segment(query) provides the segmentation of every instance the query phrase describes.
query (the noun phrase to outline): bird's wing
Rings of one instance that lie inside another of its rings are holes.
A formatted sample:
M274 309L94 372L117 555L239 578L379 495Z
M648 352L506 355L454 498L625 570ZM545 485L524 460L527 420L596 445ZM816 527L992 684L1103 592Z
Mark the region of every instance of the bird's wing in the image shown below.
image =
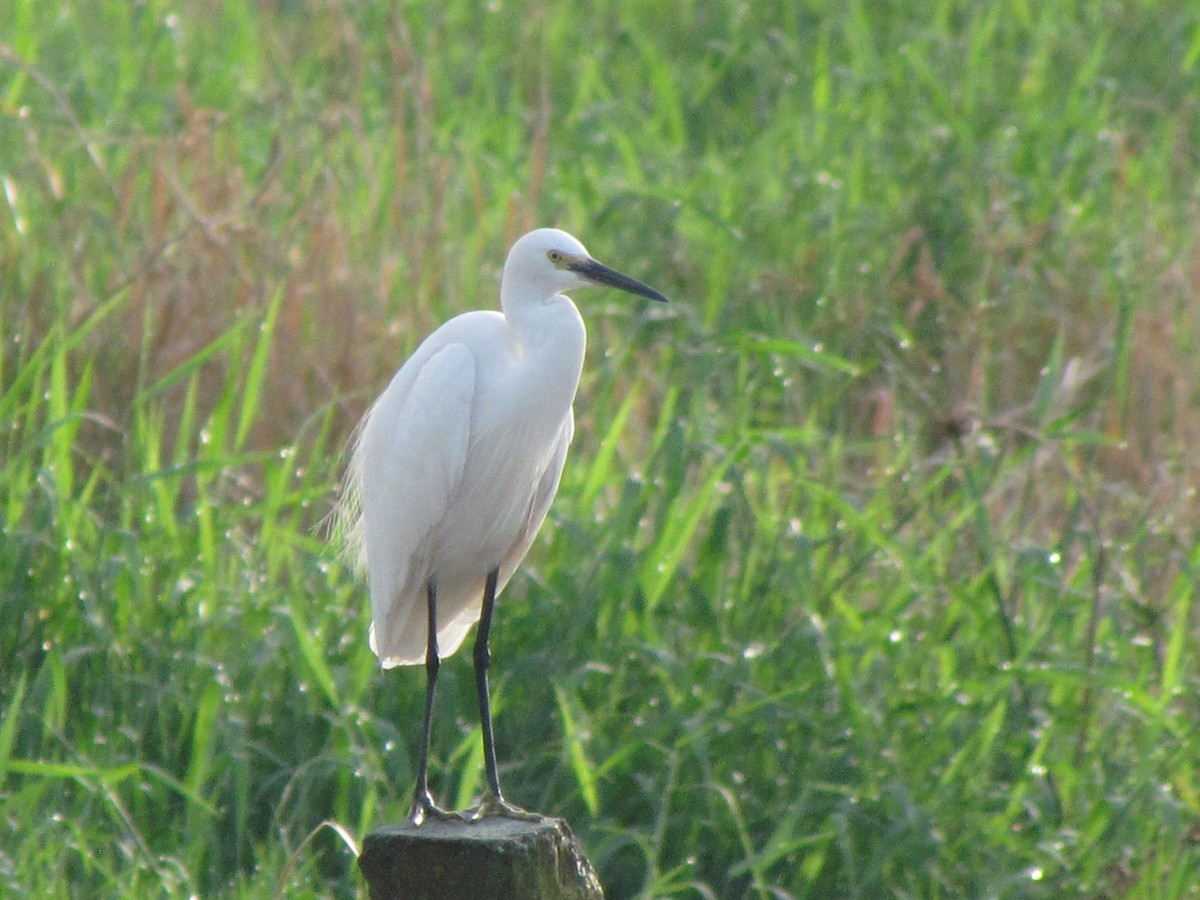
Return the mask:
M362 518L369 569L373 620L371 644L385 666L421 662L426 640L426 589L430 556L453 496L461 485L470 437L472 405L477 384L474 355L463 344L449 343L406 363L370 411L355 456L356 477L365 488L361 494Z

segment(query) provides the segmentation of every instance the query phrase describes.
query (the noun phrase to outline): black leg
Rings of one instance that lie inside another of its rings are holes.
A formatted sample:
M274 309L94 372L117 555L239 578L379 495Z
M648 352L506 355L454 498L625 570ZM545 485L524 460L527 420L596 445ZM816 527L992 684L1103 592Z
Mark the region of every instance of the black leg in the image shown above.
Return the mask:
M474 651L475 673L485 757L486 776L489 789L494 800L503 802L499 783L490 708L490 701L488 681L488 669L490 662L489 637L499 571L493 568L487 576L483 596L481 618L479 623Z
M489 638L498 580L498 569L493 569L488 574L484 589L481 614L474 651L475 671L485 758L485 767L488 788L481 803L468 814L469 820L477 820L492 816L499 816L534 821L542 821L542 817L505 802L500 789L491 718L488 679L488 669L490 662Z
M440 663L437 639L436 591L435 583L431 579L427 586L427 625L428 629L426 663L427 682L424 718L416 784L412 808L409 819L418 825L432 812L437 810L428 789L427 771L436 683Z

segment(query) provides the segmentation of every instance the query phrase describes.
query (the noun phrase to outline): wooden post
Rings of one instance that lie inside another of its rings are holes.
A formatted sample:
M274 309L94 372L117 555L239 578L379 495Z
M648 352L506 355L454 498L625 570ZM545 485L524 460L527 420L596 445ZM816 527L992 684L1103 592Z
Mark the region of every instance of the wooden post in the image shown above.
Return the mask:
M419 826L407 824L381 827L367 835L358 861L372 900L604 900L598 878L565 821L551 818L529 821L494 816L475 822L431 818Z

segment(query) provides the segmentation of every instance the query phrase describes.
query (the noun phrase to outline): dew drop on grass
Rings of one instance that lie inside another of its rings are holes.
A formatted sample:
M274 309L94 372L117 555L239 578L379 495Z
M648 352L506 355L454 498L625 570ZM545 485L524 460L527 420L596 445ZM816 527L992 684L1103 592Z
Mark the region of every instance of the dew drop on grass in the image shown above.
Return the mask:
M384 745L384 752L392 752L395 748L395 742L391 740L387 740Z
M892 643L899 643L904 639L904 635L902 631L898 630L894 630L889 633L888 639Z
M1033 881L1041 881L1044 877L1044 870L1040 867L1035 867L1029 870L1029 878Z

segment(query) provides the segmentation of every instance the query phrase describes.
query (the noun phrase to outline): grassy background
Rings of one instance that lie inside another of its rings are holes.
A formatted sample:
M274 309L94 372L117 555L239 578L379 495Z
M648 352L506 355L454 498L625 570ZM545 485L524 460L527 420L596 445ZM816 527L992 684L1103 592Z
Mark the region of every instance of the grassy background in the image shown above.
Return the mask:
M940 2L550 3L143 2L7 3L0 19L0 892L7 896L364 896L351 849L370 828L401 817L409 797L422 692L419 669L379 675L366 645L367 604L321 532L352 424L406 354L442 318L493 301L505 247L527 226L556 223L582 236L592 252L673 296L666 311L597 290L579 298L592 332L575 448L544 534L504 597L494 639L498 737L506 791L515 802L570 818L613 897L1197 897L1200 866L1200 612L1193 601L1200 556L1200 10L1169 0ZM438 796L462 805L480 788L481 761L466 657L444 667L431 777Z

